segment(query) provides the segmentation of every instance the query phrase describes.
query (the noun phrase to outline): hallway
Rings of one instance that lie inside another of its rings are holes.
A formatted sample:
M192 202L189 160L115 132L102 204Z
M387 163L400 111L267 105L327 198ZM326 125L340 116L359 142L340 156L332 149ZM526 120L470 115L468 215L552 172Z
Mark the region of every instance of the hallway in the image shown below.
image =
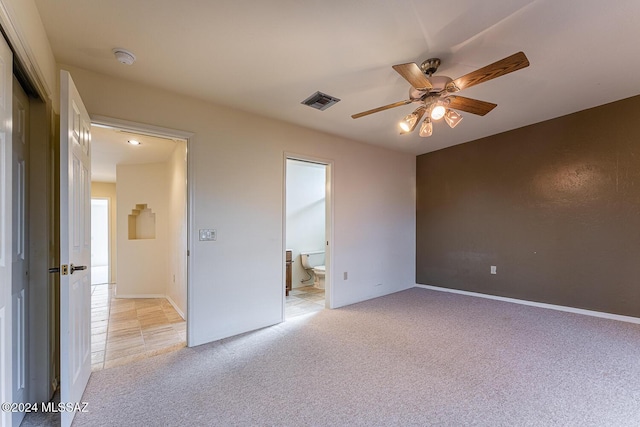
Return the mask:
M91 323L92 371L123 365L134 361L175 350L186 346L186 323L169 302L165 298L142 299L119 299L114 297L116 284L92 285L91 310Z

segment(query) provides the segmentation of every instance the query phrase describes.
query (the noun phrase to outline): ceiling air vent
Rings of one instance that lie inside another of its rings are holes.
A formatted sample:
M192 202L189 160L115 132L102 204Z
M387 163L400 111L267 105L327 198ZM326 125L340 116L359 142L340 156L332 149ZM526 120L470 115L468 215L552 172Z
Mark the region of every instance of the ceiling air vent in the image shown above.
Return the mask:
M325 110L336 103L340 101L340 99L331 96L318 91L300 103L322 111Z

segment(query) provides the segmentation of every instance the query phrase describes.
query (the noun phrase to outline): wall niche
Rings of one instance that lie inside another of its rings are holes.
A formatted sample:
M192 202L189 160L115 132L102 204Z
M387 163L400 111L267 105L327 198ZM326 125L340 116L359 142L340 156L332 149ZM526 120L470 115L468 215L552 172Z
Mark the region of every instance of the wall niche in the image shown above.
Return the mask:
M155 239L156 235L156 228L155 213L145 204L137 204L128 216L128 236L129 240L146 239Z

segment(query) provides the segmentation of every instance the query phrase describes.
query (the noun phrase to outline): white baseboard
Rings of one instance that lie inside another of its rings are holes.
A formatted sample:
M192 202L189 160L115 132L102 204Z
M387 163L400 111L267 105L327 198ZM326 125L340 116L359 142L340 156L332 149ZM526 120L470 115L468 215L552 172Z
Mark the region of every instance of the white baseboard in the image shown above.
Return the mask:
M186 317L182 310L181 310L175 302L170 296L166 296L165 298L166 298L176 311L183 319L184 320L186 320Z
M166 298L166 295L162 294L118 294L116 293L115 297L118 298L129 299L136 298L140 299L153 298Z
M531 301L505 297L460 290L427 285L415 284L416 287L437 291L446 292L495 300L542 308L573 313L613 320L637 324L640 324L640 318L590 310Z

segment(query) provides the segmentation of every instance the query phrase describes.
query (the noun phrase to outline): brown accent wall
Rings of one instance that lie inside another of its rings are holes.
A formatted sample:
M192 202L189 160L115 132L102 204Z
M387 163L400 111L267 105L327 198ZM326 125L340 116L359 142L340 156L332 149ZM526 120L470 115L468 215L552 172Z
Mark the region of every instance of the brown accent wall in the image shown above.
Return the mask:
M416 279L418 283L626 315L640 317L640 96L631 98L423 155L417 157L417 246ZM490 275L491 265L497 266L497 275Z

